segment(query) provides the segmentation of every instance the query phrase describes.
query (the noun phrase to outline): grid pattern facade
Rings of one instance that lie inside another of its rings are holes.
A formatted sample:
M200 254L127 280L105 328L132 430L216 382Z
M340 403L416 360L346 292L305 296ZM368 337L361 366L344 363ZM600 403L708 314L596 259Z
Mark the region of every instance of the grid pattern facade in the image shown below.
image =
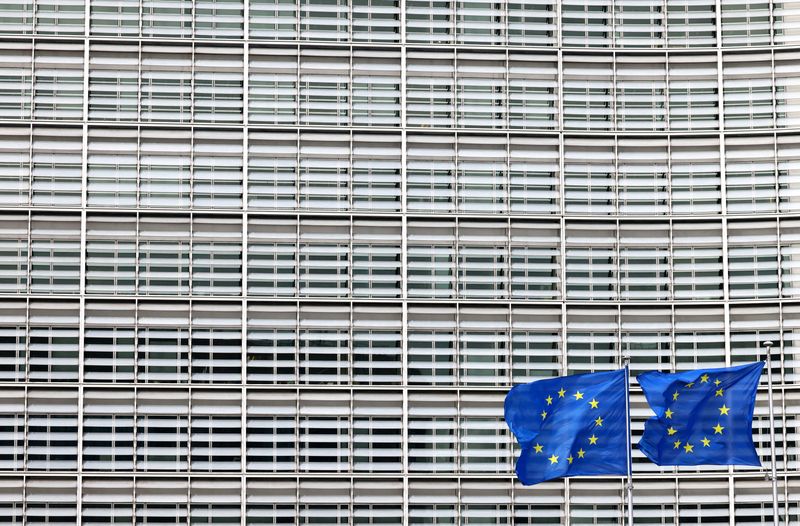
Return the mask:
M790 525L800 524L800 1L738 0L507 0L14 0L0 4L0 524L397 524L622 524L624 483L620 478L564 479L526 489L512 477L516 447L502 419L502 398L512 384L567 374L615 369L630 355L632 374L653 369L676 371L761 360L760 342L775 340L776 432L781 517ZM660 469L634 450L636 524L772 524L772 496L763 469L696 468ZM759 393L753 433L763 461L770 461L766 392ZM635 381L632 389L633 441L637 443L649 411Z

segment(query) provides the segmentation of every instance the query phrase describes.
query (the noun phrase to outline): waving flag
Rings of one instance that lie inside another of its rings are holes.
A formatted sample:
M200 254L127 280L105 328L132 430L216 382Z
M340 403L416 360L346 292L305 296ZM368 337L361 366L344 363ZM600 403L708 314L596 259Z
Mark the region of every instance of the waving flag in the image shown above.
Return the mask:
M582 475L623 475L627 473L627 453L628 441L626 399L627 395L625 369L617 371L586 374L554 378L516 386L510 390L505 399L505 421L521 446L521 453L516 465L516 473L523 484L530 485L555 478Z
M641 374L637 378L651 407L656 415L646 422L639 448L650 460L659 465L696 465L705 464L726 465L731 464L761 466L752 438L752 421L757 388L764 362L757 362L730 368L702 369L671 374L654 371Z

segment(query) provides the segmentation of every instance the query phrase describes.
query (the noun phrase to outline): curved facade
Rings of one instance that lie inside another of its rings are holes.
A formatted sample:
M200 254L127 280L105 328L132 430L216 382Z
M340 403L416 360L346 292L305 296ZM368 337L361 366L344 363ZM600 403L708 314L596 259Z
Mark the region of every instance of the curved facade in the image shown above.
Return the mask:
M800 1L592 0L488 2L419 0L18 0L0 5L0 154L0 522L7 524L622 524L624 481L618 478L570 479L524 488L513 479L514 446L502 419L502 400L511 384L564 374L614 369L630 354L632 372L732 365L757 360L760 341L774 340L780 513L789 524L800 524L800 134ZM634 452L636 518L640 524L771 524L771 487L762 470L717 468L661 470ZM766 395L760 394L754 426L759 452L770 466ZM649 411L634 383L632 401L634 443Z

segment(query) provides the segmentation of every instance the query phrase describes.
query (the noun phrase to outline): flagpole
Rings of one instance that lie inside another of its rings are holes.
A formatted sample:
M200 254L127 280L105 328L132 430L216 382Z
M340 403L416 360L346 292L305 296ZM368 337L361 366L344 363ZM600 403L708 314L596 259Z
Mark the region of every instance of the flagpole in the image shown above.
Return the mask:
M768 391L769 423L770 444L771 454L771 474L772 486L773 508L773 522L774 526L778 526L779 522L778 480L777 479L776 468L777 460L776 455L774 414L773 403L774 405L773 394L772 369L771 358L771 349L773 345L773 341L764 341L763 344L766 354L767 369Z
M633 526L633 493L632 470L632 448L630 410L630 399L629 395L630 391L629 370L630 357L626 355L623 357L625 372L625 397L626 419L627 445L627 481L626 485L628 526Z

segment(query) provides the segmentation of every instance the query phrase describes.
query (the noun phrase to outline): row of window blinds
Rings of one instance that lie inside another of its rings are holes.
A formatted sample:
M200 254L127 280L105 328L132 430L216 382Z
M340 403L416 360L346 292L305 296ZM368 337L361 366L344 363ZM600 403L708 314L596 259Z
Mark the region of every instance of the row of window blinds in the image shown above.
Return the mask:
M88 51L88 79L84 79L84 45L76 43L0 43L4 52L0 64L1 119L142 121L153 122L242 123L246 112L250 124L344 125L394 127L401 126L402 74L400 51L387 49L251 48L245 56L242 47L177 45L169 46L92 44ZM560 63L557 55L521 52L433 51L408 50L405 75L406 126L433 127L542 129L643 131L673 130L746 129L797 126L798 54L793 51L723 54L720 73L716 55L564 55ZM83 116L83 90L88 89L88 116Z
M758 351L763 341L772 340L783 350L783 361L773 369L775 381L791 383L800 378L800 310L796 304L731 305L728 331L722 308L683 306L669 308L568 306L564 316L558 306L442 306L410 304L407 310L407 335L402 332L402 311L399 305L275 303L250 302L243 317L240 304L191 302L85 302L83 334L80 330L80 307L75 301L7 300L0 312L0 380L15 382L133 382L164 382L278 384L400 385L403 381L403 360L407 359L407 380L410 385L507 385L561 374L616 369L623 353L631 356L633 373L654 369L681 370L752 362L761 358Z
M192 389L191 393L183 390L85 390L79 413L77 391L30 388L26 390L13 388L3 391L0 418L9 432L4 435L0 466L9 470L53 471L78 469L79 460L83 471L239 471L242 467L249 472L396 472L402 469L405 434L409 472L478 472L510 474L517 449L502 418L503 392L468 391L409 391L407 424L403 423L403 397L400 391L294 390L247 391L246 401L238 391ZM800 393L791 390L777 400L780 430L777 436L778 470L796 470L798 447L792 439L800 424ZM757 398L754 421L754 441L761 458L769 457L769 425L767 395L764 391ZM642 394L631 396L632 434L636 444L651 413ZM660 472L659 468L634 449L636 472ZM726 472L728 468L703 466L686 470L692 472ZM82 432L82 448L79 454L78 437ZM760 471L743 467L741 473ZM61 396L55 403L49 396Z
M78 490L82 497L84 521L101 511L115 511L122 518L129 517L134 510L151 510L168 503L186 515L236 504L234 516L238 517L240 500L244 494L248 517L266 517L270 511L277 511L279 517L294 517L299 513L315 512L325 516L331 513L358 516L359 512L385 510L389 524L402 524L403 488L400 480L353 478L300 479L247 477L243 478L222 477L218 479L163 477L156 478L138 477L134 479L120 477L109 480L86 476L80 484L70 477L30 477L5 478L0 491L0 505L7 514L22 513L13 504L41 505L50 499L74 508ZM569 499L565 499L565 482L546 482L533 489L505 480L449 479L429 480L409 478L407 509L420 525L434 513L479 511L490 504L495 519L507 519L511 515L523 521L537 516L545 524L555 524L567 508L579 517L596 505L613 512L608 518L622 515L621 482L600 478L601 490L585 481L566 481L569 486ZM728 485L732 485L737 519L747 517L771 518L769 507L771 500L770 483L750 477L737 478L717 477L702 482L673 477L657 481L638 479L633 493L637 503L635 515L644 518L658 518L660 524L673 524L676 518L699 518L723 503L727 511ZM788 491L792 513L797 513L798 478L793 477L781 478L779 483L782 508L784 494Z
M773 2L754 0L724 2L719 6L708 0L690 3L680 0L643 6L633 1L604 1L570 0L560 5L560 16L555 1L500 3L411 0L405 4L406 40L413 43L499 45L555 46L560 35L563 46L572 47L609 47L656 48L711 47L721 41L722 46L750 46L797 44L797 24L795 17L800 5L795 1ZM83 35L87 28L90 35L161 38L242 39L246 34L251 39L276 40L309 40L400 43L400 4L392 0L337 0L332 2L259 0L176 0L164 3L154 0L21 0L0 9L0 34Z
M561 148L556 137L524 137L512 135L473 135L409 134L404 143L399 134L291 132L249 132L199 129L195 130L90 128L85 146L80 128L12 127L0 128L0 204L7 206L80 206L84 192L89 207L124 207L241 209L245 203L252 210L361 210L393 212L401 209L404 179L409 213L484 213L610 215L721 214L723 195L730 214L789 212L800 210L795 172L800 164L800 148L794 136L727 136L723 143L724 167L718 138L565 138ZM84 155L87 187L83 188ZM247 196L243 195L246 176Z
M408 252L404 262L401 224L395 220L290 218L249 216L245 241L241 216L209 216L89 215L86 220L86 245L82 249L80 217L71 214L7 213L0 216L0 250L6 262L0 290L7 293L77 293L81 291L81 256L85 250L85 292L92 294L203 295L225 296L328 297L493 298L603 300L720 299L727 288L730 300L794 297L800 292L797 259L800 225L795 219L715 222L566 222L562 244L558 223L542 221L408 220L406 243ZM407 271L406 284L402 284L404 263ZM242 291L243 277L247 277L247 290Z

